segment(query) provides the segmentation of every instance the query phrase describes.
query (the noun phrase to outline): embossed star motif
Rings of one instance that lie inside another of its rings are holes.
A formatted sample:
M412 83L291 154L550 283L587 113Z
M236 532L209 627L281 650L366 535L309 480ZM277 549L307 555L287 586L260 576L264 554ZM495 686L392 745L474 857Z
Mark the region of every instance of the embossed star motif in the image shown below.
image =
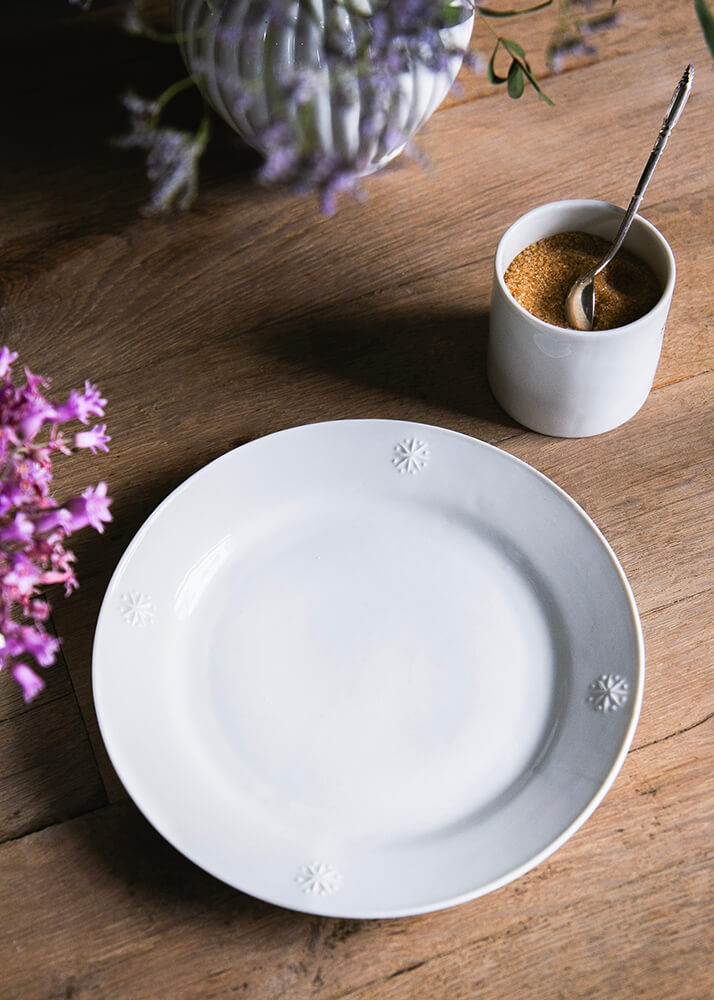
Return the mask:
M595 710L604 712L615 711L627 702L629 695L629 686L627 681L618 674L603 674L589 686L590 693L587 700Z
M152 601L148 595L133 591L122 595L121 599L120 612L125 622L131 626L142 627L153 623L156 611Z
M305 894L318 895L330 895L334 893L340 888L342 881L342 876L337 870L327 863L314 863L302 865L294 878Z
M395 446L392 463L400 473L415 474L426 466L429 456L427 445L421 441L413 438L403 441Z

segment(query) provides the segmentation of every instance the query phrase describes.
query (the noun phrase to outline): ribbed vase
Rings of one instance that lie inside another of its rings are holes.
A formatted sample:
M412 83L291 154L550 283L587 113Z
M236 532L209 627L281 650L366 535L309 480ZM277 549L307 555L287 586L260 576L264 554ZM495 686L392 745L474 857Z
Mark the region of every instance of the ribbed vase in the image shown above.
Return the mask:
M302 138L302 131L310 128L305 138L313 152L357 166L359 173L369 174L396 156L442 102L460 69L462 58L459 54L449 56L447 69L435 71L413 58L407 72L399 73L399 84L375 133L370 93L355 71L351 80L337 79L325 58L326 18L339 18L340 29L348 33L360 30L359 15L353 16L336 0L308 0L286 0L287 17L272 19L270 0L215 0L212 11L206 0L173 0L172 11L176 32L180 35L183 55L190 71L201 76L205 95L216 111L248 144L265 153L264 133L270 126L287 125ZM283 83L292 73L308 71L313 82L307 109L285 101ZM473 12L463 10L463 21L440 32L447 48L465 50L473 27ZM345 100L346 84L351 98Z

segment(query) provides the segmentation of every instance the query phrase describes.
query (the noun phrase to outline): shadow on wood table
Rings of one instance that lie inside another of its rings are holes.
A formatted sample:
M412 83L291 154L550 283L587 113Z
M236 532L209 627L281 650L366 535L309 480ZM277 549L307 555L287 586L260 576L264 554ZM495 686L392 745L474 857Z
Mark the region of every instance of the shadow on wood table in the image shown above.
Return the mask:
M148 201L149 186L144 171L144 153L113 148L111 141L128 130L128 115L120 101L128 90L150 99L158 97L167 87L187 76L177 46L157 44L127 33L121 26L121 7L116 3L83 13L64 0L54 0L40 4L10 3L0 11L0 82L11 98L4 103L3 144L0 180L6 199L39 209L44 224L58 223L58 238L70 227L73 235L100 230L121 232L126 223L136 219L138 208ZM216 121L216 137L202 163L202 171L209 176L224 175L248 181L260 159L226 127ZM202 113L198 92L192 88L171 104L165 123L190 131L197 129ZM12 241L6 231L3 252L6 260L13 260ZM26 231L19 244L26 253L31 250ZM40 236L46 250L49 241L47 229ZM46 184L50 165L54 184Z
M389 397L407 398L471 418L511 422L494 400L486 380L486 351L488 331L488 313L464 311L437 313L409 307L381 310L378 303L368 301L351 303L348 313L342 305L270 330L263 337L262 348L286 363L312 371L322 371L330 375L379 390ZM382 409L380 416L397 416Z

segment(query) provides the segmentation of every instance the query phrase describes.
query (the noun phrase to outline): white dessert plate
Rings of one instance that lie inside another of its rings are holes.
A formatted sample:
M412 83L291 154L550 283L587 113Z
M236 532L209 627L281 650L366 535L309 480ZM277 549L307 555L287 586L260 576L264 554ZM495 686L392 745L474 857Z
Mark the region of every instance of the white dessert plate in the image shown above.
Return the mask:
M198 471L159 506L131 542L108 587L97 626L93 668L94 697L103 738L118 775L143 813L162 835L196 864L238 889L288 908L341 917L401 916L455 905L504 885L539 863L567 840L599 804L622 763L636 726L644 682L643 642L637 610L626 577L602 534L577 504L542 474L494 446L442 428L394 421L360 420L315 424L279 432L238 448Z

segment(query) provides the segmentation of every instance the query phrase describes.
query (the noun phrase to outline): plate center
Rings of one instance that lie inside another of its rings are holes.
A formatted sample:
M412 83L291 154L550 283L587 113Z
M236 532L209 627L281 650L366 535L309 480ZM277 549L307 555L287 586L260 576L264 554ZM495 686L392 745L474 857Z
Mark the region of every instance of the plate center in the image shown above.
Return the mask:
M196 747L212 770L218 769L228 791L278 824L309 837L326 834L353 844L433 835L488 808L528 773L551 731L559 658L545 608L529 575L502 547L467 519L417 505L348 507L308 510L252 547L238 545L196 603L201 629L185 628L184 654L185 702L184 724L193 730Z

